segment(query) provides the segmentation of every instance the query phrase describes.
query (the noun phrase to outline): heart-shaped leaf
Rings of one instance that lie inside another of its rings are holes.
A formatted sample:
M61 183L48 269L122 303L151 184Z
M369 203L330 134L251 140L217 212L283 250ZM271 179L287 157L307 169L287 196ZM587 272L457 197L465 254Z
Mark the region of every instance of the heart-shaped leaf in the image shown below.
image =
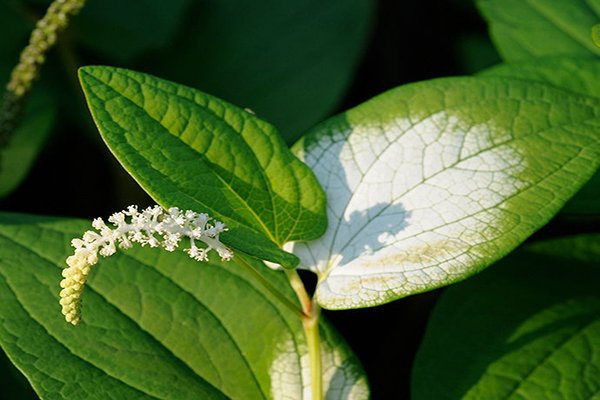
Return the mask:
M274 127L245 111L216 98L190 88L132 71L108 67L85 67L80 70L80 77L95 121L106 143L124 167L159 204L208 213L228 224L230 231L222 235L222 241L248 254L289 267L295 266L298 261L295 256L284 252L278 248L288 240L311 240L320 236L326 228L325 199L323 192L311 171L289 151Z
M195 399L251 399L274 398L309 399L308 349L300 319L235 264L218 262L200 263L194 261L182 252L169 253L158 249L136 247L101 260L92 272L83 297L84 308L82 325L75 327L65 322L60 313L58 298L60 275L66 257L73 253L68 241L88 228L90 222L2 213L0 217L0 343L11 359L28 378L42 399L107 398L134 399L176 398ZM358 361L332 327L324 321L321 326L325 386L328 399L362 399L368 396L366 380ZM295 294L281 272L268 270L259 261L250 260L276 286L292 300Z
M307 243L290 243L285 247L299 256L302 268L310 269L320 275L316 295L322 307L340 309L372 306L462 280L486 267L509 252L537 229L543 226L594 172L600 162L600 141L597 134L600 111L600 101L547 85L510 78L449 78L418 83L394 89L316 127L294 149L313 170L327 194L329 227L323 238Z
M463 283L453 286L444 292L432 314L425 337L416 359L413 371L412 393L414 400L427 399L546 399L551 400L595 398L600 390L600 299L597 282L600 278L600 235L590 235L550 241L529 246L519 250L480 275Z
M558 56L587 57L600 57L600 50L592 40L591 29L600 19L600 3L596 1L550 0L478 0L477 4L484 17L488 21L490 32L498 50L505 60L522 60L535 57Z

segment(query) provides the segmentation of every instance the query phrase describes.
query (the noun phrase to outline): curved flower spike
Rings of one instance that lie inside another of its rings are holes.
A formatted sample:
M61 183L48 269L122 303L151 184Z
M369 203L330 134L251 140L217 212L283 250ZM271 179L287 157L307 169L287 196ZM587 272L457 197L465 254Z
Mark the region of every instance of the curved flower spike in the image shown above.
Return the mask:
M132 205L125 210L114 214L107 219L115 228L110 227L99 217L91 224L96 231L86 231L81 239L72 239L72 245L75 249L74 254L66 259L67 266L62 273L63 279L60 285L63 289L60 293L60 303L67 322L77 325L81 320L81 295L91 267L98 262L98 253L104 257L114 254L118 247L124 249L132 248L134 242L153 247L162 247L169 251L174 251L183 237L190 238L190 248L184 250L192 258L198 261L208 261L207 253L211 250L216 250L223 261L229 261L233 256L233 252L219 241L219 234L227 230L226 225L218 221L210 223L212 219L206 214L199 214L189 210L184 213L175 207L165 211L160 205L149 207L140 212L137 207ZM207 247L198 247L196 241L203 242Z

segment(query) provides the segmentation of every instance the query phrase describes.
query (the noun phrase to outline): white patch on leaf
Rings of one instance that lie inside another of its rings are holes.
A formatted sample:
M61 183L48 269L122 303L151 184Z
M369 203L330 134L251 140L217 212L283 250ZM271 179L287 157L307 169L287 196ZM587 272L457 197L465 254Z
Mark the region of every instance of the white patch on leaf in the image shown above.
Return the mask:
M312 400L310 381L310 360L306 343L298 344L289 338L284 342L280 343L277 347L277 356L271 365L269 373L271 378L271 397L276 400ZM355 370L354 364L332 347L327 341L323 340L321 344L321 350L323 377L323 387L326 400L361 400L369 397L369 392L366 380L362 374ZM301 357L297 356L300 352Z
M451 115L441 112L413 124L406 118L378 127L353 127L350 135L346 132L335 132L310 145L302 154L305 162L312 168L327 194L329 229L320 240L307 243L287 243L285 249L301 257L300 268L309 269L319 274L318 300L325 308L342 309L381 304L391 299L439 286L455 275L464 273L485 256L485 244L500 235L499 224L511 224L501 203L526 187L527 183L516 177L525 169L523 156L511 146L511 135L486 124L471 126Z

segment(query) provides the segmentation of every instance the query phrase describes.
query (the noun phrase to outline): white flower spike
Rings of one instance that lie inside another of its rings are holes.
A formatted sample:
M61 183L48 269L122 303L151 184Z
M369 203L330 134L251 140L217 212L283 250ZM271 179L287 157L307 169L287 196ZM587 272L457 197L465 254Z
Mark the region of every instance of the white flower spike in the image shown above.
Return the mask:
M162 246L168 251L174 251L184 235L190 239L190 248L184 250L192 258L198 261L208 261L207 253L213 249L217 251L223 261L229 261L234 253L219 241L219 234L227 230L226 225L219 221L209 222L213 219L206 214L201 214L191 211L182 212L176 206L166 211L160 206L149 207L139 213L137 206L131 205L126 210L111 215L108 220L115 228L109 228L101 218L94 219L92 225L98 232L86 231L81 239L72 239L72 246L76 248L74 254L66 259L67 266L62 273L63 279L60 285L63 289L60 293L62 310L67 322L77 325L81 320L81 295L92 265L98 263L98 253L105 257L115 254L117 247L125 249L131 248L134 241L144 246L157 247ZM195 245L198 239L208 247L200 248ZM155 235L162 236L161 240Z

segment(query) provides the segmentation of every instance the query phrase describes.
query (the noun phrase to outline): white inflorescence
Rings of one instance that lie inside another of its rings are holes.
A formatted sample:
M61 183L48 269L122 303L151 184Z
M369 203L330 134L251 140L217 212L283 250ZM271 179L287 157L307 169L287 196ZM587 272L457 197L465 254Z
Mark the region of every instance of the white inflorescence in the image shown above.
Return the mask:
M95 219L92 224L97 231L86 231L81 239L72 239L72 245L75 249L74 255L67 258L66 263L70 266L62 271L63 280L60 285L63 289L60 293L62 310L67 322L77 325L81 320L81 295L92 265L98 263L98 253L105 257L115 254L117 247L125 249L131 248L134 241L144 246L157 247L161 246L168 251L174 251L184 235L190 239L191 247L183 250L192 258L198 261L208 261L207 253L212 249L216 250L224 262L233 258L233 253L219 241L219 234L227 229L223 222L208 223L212 220L207 214L190 211L183 212L175 207L166 211L160 206L156 205L139 212L137 206L130 206L125 210L114 214L107 219L115 228L109 228L101 218ZM200 248L196 246L196 240L203 242L208 247Z

